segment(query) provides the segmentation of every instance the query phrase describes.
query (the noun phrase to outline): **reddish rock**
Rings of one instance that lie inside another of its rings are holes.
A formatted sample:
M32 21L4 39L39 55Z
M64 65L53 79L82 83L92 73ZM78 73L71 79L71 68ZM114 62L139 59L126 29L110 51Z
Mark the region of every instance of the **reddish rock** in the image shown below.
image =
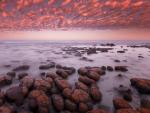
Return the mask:
M13 102L18 105L24 104L23 103L24 99L28 92L28 89L25 87L16 86L16 87L9 88L6 92L6 97L8 101Z
M47 74L46 72L46 77L51 77L49 78L55 79L57 76L58 75L52 72L48 72Z
M88 77L96 81L98 81L100 78L100 76L97 72L91 71L87 74Z
M88 110L88 105L84 103L79 103L79 112L82 113L86 113L89 109Z
M52 86L52 79L50 78L48 79L51 79L51 81L49 82L45 80L35 80L34 84L34 88L40 90L44 91L45 92L51 91L50 90Z
M125 109L132 108L127 101L121 98L117 98L113 100L113 102L115 109Z
M81 82L76 82L75 85L77 89L81 89L87 92L88 92L89 89L88 86Z
M29 75L27 74L29 73L20 73L19 75L18 73L18 78L21 79Z
M31 91L28 98L29 108L32 110L38 111L38 113L49 113L49 110L50 102L48 97L43 91L39 90L34 90L32 91Z
M150 100L146 98L145 99L141 99L141 107L145 108L149 108L150 110Z
M57 111L62 111L64 108L64 100L62 96L57 94L53 94L55 95L52 95L52 101L54 106Z
M139 111L141 113L150 113L150 108L143 108L141 107L136 110Z
M31 89L33 86L35 79L31 77L27 77L29 76L25 77L21 80L20 86L27 87L29 89Z
M131 85L135 87L140 93L146 94L150 94L150 80L148 79L136 78L132 78L131 80L130 78Z
M89 78L85 76L80 76L78 79L79 81L87 85L90 85L96 83L94 80Z
M58 69L57 71L56 69L56 74L63 78L67 78L69 75L66 71L62 69Z
M56 78L55 81L56 85L60 90L64 90L66 88L71 88L70 84L65 80L64 79L60 79Z
M88 112L89 113L108 113L108 112L102 109L96 108L98 109L94 109Z
M73 89L65 88L63 91L63 96L66 98L70 99L73 91L71 90Z
M65 106L66 110L71 111L76 111L77 109L77 105L73 102L70 100L66 99L65 102Z
M5 93L1 91L0 92L0 106L4 104L5 100Z
M132 109L120 109L115 112L117 113L141 113L137 111Z
M15 109L11 106L4 105L0 107L0 113L16 113Z
M78 73L81 75L87 75L88 73L88 69L81 67L82 68L78 69Z
M84 102L88 102L90 100L89 95L89 94L84 91L79 89L75 89L72 94L72 100L76 103Z
M101 101L102 97L102 94L99 89L98 86L94 85L92 85L89 92L90 94L90 95L94 101Z

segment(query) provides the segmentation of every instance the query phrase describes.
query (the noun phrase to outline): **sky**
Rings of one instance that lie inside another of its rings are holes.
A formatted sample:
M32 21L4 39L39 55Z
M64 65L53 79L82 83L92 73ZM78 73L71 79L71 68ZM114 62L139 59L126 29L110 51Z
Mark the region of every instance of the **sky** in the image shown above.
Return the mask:
M150 40L150 0L0 0L0 40L100 40Z

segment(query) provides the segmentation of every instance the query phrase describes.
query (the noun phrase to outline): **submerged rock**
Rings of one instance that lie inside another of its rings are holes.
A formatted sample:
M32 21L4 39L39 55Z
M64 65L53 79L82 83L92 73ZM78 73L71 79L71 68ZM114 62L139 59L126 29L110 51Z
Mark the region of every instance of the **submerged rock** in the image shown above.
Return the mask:
M12 77L8 76L1 76L0 79L0 87L4 86L9 85L12 83Z
M118 71L124 72L128 71L127 66L115 66L115 70Z
M150 80L148 79L136 78L132 78L131 80L130 78L131 85L135 87L140 93L146 94L150 94Z
M18 73L18 78L21 79L29 75L27 74L29 73L20 73L19 75Z
M67 78L69 75L66 71L62 69L58 69L57 71L56 69L56 74L63 78Z
M53 63L42 65L39 66L39 69L44 70L48 69L53 68L55 67L55 63L51 62Z
M109 66L107 66L107 70L109 71L113 71L113 67Z
M10 72L8 72L7 75L11 77L15 77L16 76L16 72L12 71Z
M13 71L25 71L29 69L31 67L28 65L23 65L19 66L13 69Z

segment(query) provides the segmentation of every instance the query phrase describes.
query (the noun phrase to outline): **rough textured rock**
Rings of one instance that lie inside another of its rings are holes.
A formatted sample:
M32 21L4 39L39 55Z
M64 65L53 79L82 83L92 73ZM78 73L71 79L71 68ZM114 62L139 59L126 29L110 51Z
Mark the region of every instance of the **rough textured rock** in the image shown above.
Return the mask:
M1 91L0 92L0 106L4 104L5 100L5 93Z
M94 80L89 78L85 76L80 76L78 79L79 81L87 85L90 85L96 83Z
M6 92L6 97L8 101L13 102L18 105L24 104L23 103L24 99L28 92L28 89L25 87L16 86L16 87L9 88Z
M96 81L98 81L100 78L100 74L96 73L98 72L90 71L87 75L88 77Z
M128 108L126 109L131 108L132 108L128 103L127 101L121 98L117 98L113 100L113 102L115 109L123 109Z
M88 69L87 69L83 67L82 66L79 70L78 68L78 73L81 75L87 75L88 73Z
M63 96L66 98L71 99L72 91L73 93L72 89L66 88L63 90Z
M150 113L150 108L143 108L141 107L136 110L139 111L141 113Z
M88 112L89 113L108 113L108 112L102 109L96 108L98 109L94 109Z
M44 91L45 92L49 92L52 86L52 83L53 81L50 77L49 80L50 81L44 80L39 79L41 80L35 80L34 84L34 88L40 90Z
M141 113L137 111L132 109L120 109L115 112L117 113Z
M55 67L55 63L54 62L50 62L52 63L41 65L40 64L39 69L44 70L48 69L53 68Z
M81 89L87 92L88 92L89 89L88 86L81 82L76 82L75 85L77 89Z
M4 105L0 107L0 113L16 113L15 109L11 106Z
M109 71L113 71L113 67L109 66L107 66L107 70Z
M23 65L19 66L13 69L13 71L25 71L29 69L31 67L28 65Z
M39 90L34 90L30 92L28 99L28 104L30 109L34 111L37 111L39 113L49 113L49 110L50 102L48 97L43 91Z
M58 69L57 71L56 69L56 74L63 78L67 78L69 75L66 71L62 69Z
M64 100L62 96L57 94L53 94L55 95L52 95L52 101L54 106L57 111L62 111L64 108Z
M150 94L150 80L148 79L136 78L132 78L131 80L130 78L131 85L135 87L140 93L149 94Z
M1 76L0 79L0 87L4 86L9 85L12 83L12 77L8 76Z
M90 100L89 95L89 94L84 91L79 89L75 89L72 94L72 100L76 103L84 102L88 102Z
M48 72L47 74L46 72L46 77L51 77L49 78L55 79L57 76L58 75L52 72Z
M86 113L89 109L88 110L88 105L84 103L79 103L79 112L82 113Z
M21 79L29 75L27 74L29 73L20 73L19 75L18 73L18 78Z
M15 77L16 76L16 72L12 71L10 72L8 72L7 75L11 77Z
M29 89L31 89L33 87L35 79L31 77L27 77L29 76L25 77L21 80L20 86L27 87Z
M77 109L77 105L73 102L70 100L66 99L65 102L65 109L69 111L76 111Z
M63 79L59 79L57 78L56 77L55 82L57 86L60 90L64 90L66 88L71 88L71 87L67 81Z
M99 89L98 86L94 85L92 85L89 92L90 94L90 95L94 101L101 101L102 97L102 94Z
M150 100L146 98L145 99L141 99L141 107L145 108L149 108L150 110Z

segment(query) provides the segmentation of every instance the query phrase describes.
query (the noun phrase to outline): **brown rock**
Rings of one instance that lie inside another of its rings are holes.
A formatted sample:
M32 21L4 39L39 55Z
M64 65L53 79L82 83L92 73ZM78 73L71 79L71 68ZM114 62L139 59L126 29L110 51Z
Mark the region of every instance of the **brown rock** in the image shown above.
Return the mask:
M55 94L53 95L52 96L52 101L54 106L57 111L62 111L64 108L64 100L61 95Z
M143 108L141 107L136 110L139 111L141 113L150 113L150 108Z
M50 62L52 63L41 65L40 64L39 69L44 70L51 69L49 68L54 68L55 67L55 63L54 62Z
M113 102L115 109L125 109L132 108L128 103L127 101L121 98L117 98L113 100Z
M90 89L90 93L89 91L90 95L94 101L101 101L102 97L102 94L99 89L98 86L94 85L92 85Z
M6 92L6 97L8 101L13 102L18 105L24 104L23 103L24 99L28 92L28 89L25 87L16 86L16 87L9 88Z
M87 92L88 92L89 89L88 86L81 82L76 82L75 85L77 89L81 89Z
M0 79L0 86L4 86L9 85L12 83L12 77L8 76L1 76Z
M21 81L20 86L27 87L29 89L31 89L33 87L35 79L31 77L25 76L27 77L24 77Z
M90 85L96 83L94 80L89 78L85 76L80 76L78 80L83 83L87 85Z
M21 79L29 75L27 74L29 73L20 73L19 75L18 73L18 78Z
M96 108L98 109L94 109L88 112L89 113L108 113L108 112L102 109Z
M88 102L90 99L88 93L87 93L84 91L79 89L75 89L72 94L72 100L76 103L84 102Z
M73 91L71 90L73 89L65 88L63 91L63 96L66 98L70 99Z
M150 94L150 80L148 79L136 78L132 78L131 80L130 78L131 85L135 87L140 93L146 94Z
M28 65L23 65L19 66L13 69L13 71L25 71L29 69L31 67Z
M149 108L150 110L150 100L145 98L146 99L142 99L141 102L141 107L145 108Z
M4 105L0 107L0 113L16 113L15 109L11 106L8 106Z
M43 91L39 90L34 90L30 92L28 99L29 107L31 110L35 110L39 112L37 113L49 113L49 110L50 102L48 97Z
M58 69L57 71L56 69L56 74L63 78L67 78L69 75L66 71L62 69Z
M66 88L71 88L71 87L67 81L63 79L60 79L56 78L55 81L56 85L60 90L64 90Z
M17 74L13 71L9 72L6 74L11 77L15 77L16 75Z
M66 99L65 102L65 106L66 110L71 111L76 111L77 107L77 105L75 103L70 100Z
M0 92L0 106L4 104L5 100L5 93L1 91Z
M96 81L98 81L100 78L100 76L97 72L91 71L87 74L88 77Z
M82 68L78 69L78 73L81 75L87 75L88 73L88 69L81 67Z
M84 103L79 103L79 112L82 113L86 113L89 109L88 110L88 105Z
M117 113L141 113L137 111L132 109L120 109L115 112Z

